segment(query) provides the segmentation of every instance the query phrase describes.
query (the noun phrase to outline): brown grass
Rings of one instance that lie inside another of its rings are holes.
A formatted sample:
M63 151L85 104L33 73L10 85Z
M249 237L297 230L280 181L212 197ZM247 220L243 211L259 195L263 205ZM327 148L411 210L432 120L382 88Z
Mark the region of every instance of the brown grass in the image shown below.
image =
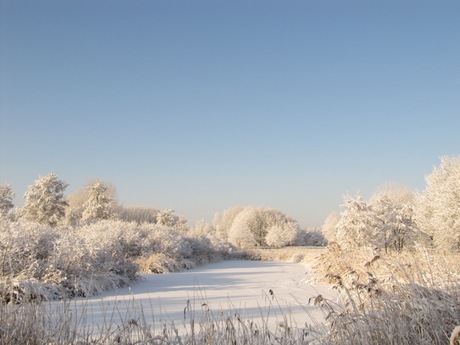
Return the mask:
M324 309L331 326L331 332L317 342L324 344L447 344L452 331L460 322L460 259L458 255L443 256L424 250L408 253L381 254L370 249L362 248L350 251L343 251L337 244L331 244L328 252L320 257L315 267L317 277L335 285L342 295L342 304L332 307L329 303Z
M254 248L249 251L251 255L254 260L273 261L277 261L299 263L311 264L312 263L323 254L327 252L327 247L307 246L291 246L293 247L273 248Z

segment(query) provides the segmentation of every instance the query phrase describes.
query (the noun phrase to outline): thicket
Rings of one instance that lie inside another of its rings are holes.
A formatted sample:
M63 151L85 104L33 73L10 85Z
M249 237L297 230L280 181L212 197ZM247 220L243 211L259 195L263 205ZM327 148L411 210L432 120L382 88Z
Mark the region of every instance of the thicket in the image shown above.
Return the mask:
M212 241L205 237L188 235L177 230L154 224L139 224L113 220L103 220L76 228L59 228L22 220L13 221L3 220L0 225L0 301L5 302L20 302L26 300L46 300L95 295L107 290L125 286L136 280L138 273L161 273L174 272L192 268L202 264L225 259L241 258L244 254L231 245L217 240Z

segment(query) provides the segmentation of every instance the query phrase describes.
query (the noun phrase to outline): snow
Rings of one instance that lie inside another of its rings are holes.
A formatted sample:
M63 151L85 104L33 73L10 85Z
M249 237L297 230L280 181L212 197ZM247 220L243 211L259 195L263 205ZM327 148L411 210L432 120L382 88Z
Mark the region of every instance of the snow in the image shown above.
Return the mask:
M186 326L192 318L197 323L205 322L206 318L222 316L229 317L238 317L261 324L265 321L270 328L287 322L292 327L304 328L306 324L324 323L324 317L318 306L309 303L309 299L321 294L324 298L336 300L335 291L328 285L310 283L312 276L308 267L302 264L277 262L247 261L225 261L219 263L211 264L189 271L177 273L143 275L141 281L130 287L115 290L96 297L81 299L69 304L75 315L86 314L81 318L88 325L101 327L108 322L120 323L138 319L141 314L146 322L157 329L164 323ZM284 314L288 319L284 320Z

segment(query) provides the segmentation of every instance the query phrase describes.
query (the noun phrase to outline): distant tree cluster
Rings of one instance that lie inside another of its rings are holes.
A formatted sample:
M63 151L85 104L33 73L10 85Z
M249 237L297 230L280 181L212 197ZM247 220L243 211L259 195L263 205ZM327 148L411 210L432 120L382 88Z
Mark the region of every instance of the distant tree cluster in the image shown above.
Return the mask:
M454 158L443 157L440 164L426 179L426 189L420 193L415 193L403 187L391 185L387 185L380 189L366 202L359 194L355 196L345 196L341 214L331 213L324 222L322 232L330 242L334 241L346 248L369 246L387 251L400 251L413 248L418 244L426 246L432 246L439 251L448 252L460 252L460 157Z
M305 233L296 221L287 215L278 210L269 208L259 207L234 207L224 211L222 214L216 214L213 221L213 228L217 236L224 239L241 248L245 248L257 246L265 246L280 247L294 245L304 245Z

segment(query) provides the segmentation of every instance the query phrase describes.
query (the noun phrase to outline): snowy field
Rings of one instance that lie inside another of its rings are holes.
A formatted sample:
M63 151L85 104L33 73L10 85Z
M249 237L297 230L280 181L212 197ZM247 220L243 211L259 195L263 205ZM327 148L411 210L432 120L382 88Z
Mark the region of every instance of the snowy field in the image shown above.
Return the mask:
M272 330L287 325L292 328L304 328L306 324L311 325L324 322L324 317L318 307L308 303L310 298L320 295L326 298L335 299L335 291L328 285L314 284L310 281L312 277L307 267L303 264L254 261L224 261L181 273L143 275L141 281L129 288L119 289L96 297L78 300L70 303L70 308L83 327L104 328L106 324L124 324L135 321L137 323L145 322L158 331L164 324L171 325L173 322L179 331L188 329L193 319L195 324L204 325L208 319L229 318L240 318L245 321L267 326Z

